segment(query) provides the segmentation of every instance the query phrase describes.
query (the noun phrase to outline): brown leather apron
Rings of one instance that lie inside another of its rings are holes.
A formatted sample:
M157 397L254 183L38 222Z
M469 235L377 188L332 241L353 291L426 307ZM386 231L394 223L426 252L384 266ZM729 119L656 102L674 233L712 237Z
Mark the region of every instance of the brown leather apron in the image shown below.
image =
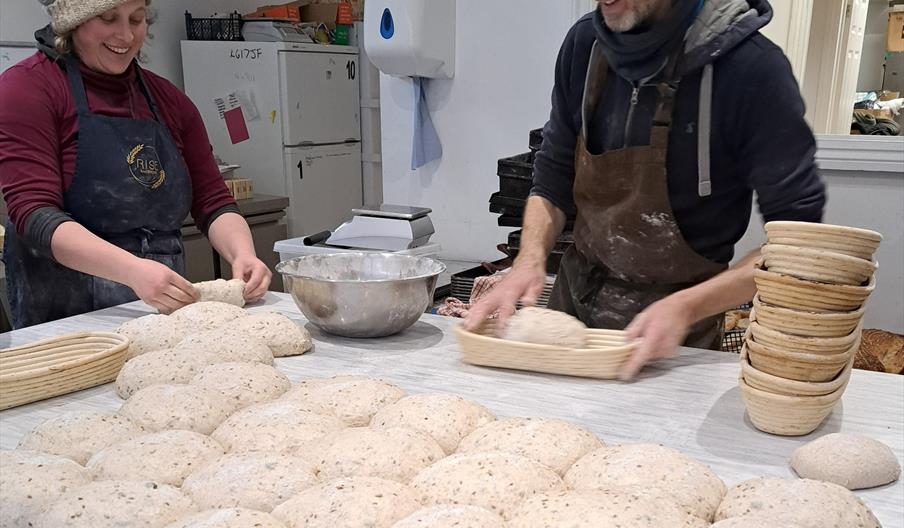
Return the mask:
M608 74L608 62L595 42L591 55L582 104L582 128L576 149L574 192L577 214L574 230L575 244L563 257L548 306L574 315L592 328L623 329L646 307L670 294L707 280L728 267L701 256L687 244L674 217L669 198L666 166L668 142L677 83L674 64L670 64L664 77L672 81L659 83L659 99L648 146L622 148L597 155L588 152L586 140L588 119L602 98ZM684 345L699 348L720 349L723 319L720 315L695 323Z

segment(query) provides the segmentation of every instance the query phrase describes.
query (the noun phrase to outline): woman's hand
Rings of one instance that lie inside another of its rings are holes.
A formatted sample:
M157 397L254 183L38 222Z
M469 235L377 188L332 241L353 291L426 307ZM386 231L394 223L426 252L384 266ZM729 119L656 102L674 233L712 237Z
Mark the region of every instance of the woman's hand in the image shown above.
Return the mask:
M198 300L198 294L191 283L164 264L148 259L136 257L129 267L126 285L130 287L142 301L155 308L161 313L168 314L182 307Z
M233 272L233 278L245 280L246 285L244 291L244 297L247 302L254 302L261 299L267 293L272 277L272 273L266 264L253 255L240 255L234 259L231 264Z

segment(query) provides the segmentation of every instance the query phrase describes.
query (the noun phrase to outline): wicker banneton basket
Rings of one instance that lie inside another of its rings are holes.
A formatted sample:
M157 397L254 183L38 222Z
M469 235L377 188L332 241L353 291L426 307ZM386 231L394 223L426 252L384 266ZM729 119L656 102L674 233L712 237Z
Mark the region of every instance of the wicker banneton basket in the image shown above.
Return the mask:
M588 349L575 349L513 341L493 337L494 326L491 320L476 333L467 331L457 325L454 330L462 351L462 360L467 363L484 366L604 379L614 379L618 377L621 368L634 350L635 345L627 342L624 331L596 329L587 329L587 337Z
M124 362L129 343L127 338L118 334L102 332L80 332L47 339L18 347L0 350L0 409L5 409L111 382L115 379Z
M746 345L741 352L741 361L742 375L745 381L750 387L775 394L782 394L792 396L819 396L829 394L847 385L850 378L853 365L853 358L835 379L825 382L815 382L799 381L773 375L756 369L749 361Z
M769 243L828 250L872 261L875 252L881 243L882 237L880 233L865 229L825 224L789 221L773 221L765 224L765 229Z
M749 329L751 339L756 342L773 348L793 352L800 352L824 355L831 355L848 351L861 334L859 326L847 335L838 337L812 337L800 336L771 329L757 320L751 322Z
M876 262L863 259L827 250L768 243L762 247L764 267L773 272L808 280L833 284L844 284L854 286L858 286L868 281L878 267Z
M771 329L801 336L824 337L840 337L848 335L857 327L863 317L865 310L865 305L854 311L842 312L823 313L783 308L763 303L758 296L754 296L753 303L755 315L751 316L760 324Z
M778 435L795 436L804 435L813 431L826 419L842 396L846 387L844 386L829 394L818 396L793 396L776 394L751 387L741 375L739 380L742 396L746 405L748 416L756 428L762 431Z
M808 353L790 352L780 349L775 349L750 340L749 335L745 344L751 364L758 370L777 376L800 381L819 382L824 382L834 379L848 363L859 346L859 339L850 350L839 354L824 355Z
M836 285L805 280L769 271L758 265L754 272L754 279L757 287L758 295L761 301L775 306L799 310L829 312L852 311L860 308L875 288L875 276L871 277L870 282L865 286Z

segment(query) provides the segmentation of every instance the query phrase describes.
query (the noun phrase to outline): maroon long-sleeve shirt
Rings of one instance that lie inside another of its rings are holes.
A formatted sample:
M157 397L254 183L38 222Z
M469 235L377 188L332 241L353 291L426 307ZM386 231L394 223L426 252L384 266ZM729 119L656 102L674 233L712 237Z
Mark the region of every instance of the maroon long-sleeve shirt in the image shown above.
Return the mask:
M23 234L29 217L37 209L49 207L63 210L63 193L73 181L78 143L78 122L75 104L64 68L40 51L0 74L0 189L6 202L9 215L18 233ZM197 224L205 230L217 215L227 210L236 211L235 203L219 173L200 113L187 96L167 80L144 69L144 78L164 121L184 159L191 179L193 197L191 213ZM115 76L99 73L82 66L81 71L86 89L89 107L93 112L108 116L150 119L154 117L138 83L134 64L125 74Z

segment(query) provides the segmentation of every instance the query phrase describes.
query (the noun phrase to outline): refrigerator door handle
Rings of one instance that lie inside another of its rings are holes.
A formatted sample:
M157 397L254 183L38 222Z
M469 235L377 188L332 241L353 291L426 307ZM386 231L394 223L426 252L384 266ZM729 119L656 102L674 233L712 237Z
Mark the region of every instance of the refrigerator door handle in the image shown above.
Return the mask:
M302 180L303 180L303 165L304 161L302 160L300 160L297 165L297 167L299 170L299 179Z

